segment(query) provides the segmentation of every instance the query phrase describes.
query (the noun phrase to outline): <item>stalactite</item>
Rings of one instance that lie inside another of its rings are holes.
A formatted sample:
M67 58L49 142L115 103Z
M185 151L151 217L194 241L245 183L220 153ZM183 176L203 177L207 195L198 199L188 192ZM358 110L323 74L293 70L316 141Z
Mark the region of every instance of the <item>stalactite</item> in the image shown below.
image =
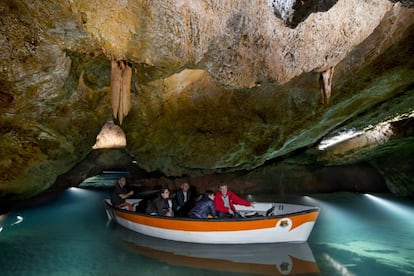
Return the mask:
M321 72L319 82L320 83L321 99L322 104L329 104L330 99L332 90L332 79L334 71L334 67L330 67L330 68L323 72Z
M131 106L130 99L130 92L132 72L131 66L125 61L121 61L111 60L111 103L113 114L114 119L118 119L118 120L122 125L123 118L127 116Z
M113 116L116 119L118 115L119 104L119 100L121 92L121 72L118 65L118 62L112 59L111 64L111 104L112 108Z
M119 61L118 64L120 72L120 91L118 101L118 110L117 117L119 121L119 122L121 125L124 117L123 102L124 95L123 82L123 72L125 68L125 64L123 61Z
M132 70L131 68L127 63L122 73L122 100L121 104L122 106L122 111L123 117L127 116L130 110L131 106L131 101L130 92L131 86ZM122 119L121 122L122 124Z

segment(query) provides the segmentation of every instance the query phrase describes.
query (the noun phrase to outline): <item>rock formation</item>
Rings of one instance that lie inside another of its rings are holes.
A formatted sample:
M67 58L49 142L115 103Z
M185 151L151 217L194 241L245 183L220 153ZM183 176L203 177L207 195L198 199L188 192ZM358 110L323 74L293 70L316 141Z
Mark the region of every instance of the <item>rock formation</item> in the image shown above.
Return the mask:
M329 102L332 92L332 81L334 70L333 66L321 73L319 81L320 85L321 93L321 100L322 104L329 104Z
M118 119L121 125L124 118L130 110L131 106L131 99L130 92L132 72L131 66L125 61L117 61L111 60L111 103L113 114L114 119Z
M103 124L114 119L122 128L128 141L127 152L134 157L140 170L158 173L167 177L191 177L199 179L206 175L230 173L235 175L262 169L270 163L285 162L320 168L367 163L381 173L388 188L397 194L413 197L412 153L413 76L414 12L412 1L371 0L296 1L289 9L278 6L282 1L196 1L190 0L174 1L102 0L90 1L36 1L18 0L0 2L0 127L0 196L30 197L55 185L66 186L58 175L64 175L87 157ZM319 141L347 130L368 131L391 120L393 130L398 129L387 141L379 143L360 137L358 143L349 141L322 151L318 149ZM330 104L321 105L319 79L321 72L327 72L328 77L323 86L323 101ZM100 170L90 169L91 175Z
M112 121L107 121L103 126L96 138L96 142L92 147L92 149L115 148L122 148L126 147L126 139L125 134L122 129L118 126Z

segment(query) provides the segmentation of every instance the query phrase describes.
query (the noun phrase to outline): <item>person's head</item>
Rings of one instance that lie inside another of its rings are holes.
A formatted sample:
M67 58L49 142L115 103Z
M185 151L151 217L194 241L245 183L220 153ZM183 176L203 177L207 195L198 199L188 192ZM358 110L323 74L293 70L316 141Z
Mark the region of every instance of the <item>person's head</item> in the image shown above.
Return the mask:
M222 195L226 196L227 194L228 189L226 184L222 183L220 184L219 185L219 191L220 191Z
M160 194L163 199L165 199L169 198L170 194L170 192L168 188L162 188Z
M187 192L189 190L190 186L188 182L185 182L181 184L181 189L185 192Z
M207 190L205 194L207 197L214 201L215 195L213 191L209 190Z
M125 177L121 177L118 179L118 183L121 188L123 188L126 184L126 178Z

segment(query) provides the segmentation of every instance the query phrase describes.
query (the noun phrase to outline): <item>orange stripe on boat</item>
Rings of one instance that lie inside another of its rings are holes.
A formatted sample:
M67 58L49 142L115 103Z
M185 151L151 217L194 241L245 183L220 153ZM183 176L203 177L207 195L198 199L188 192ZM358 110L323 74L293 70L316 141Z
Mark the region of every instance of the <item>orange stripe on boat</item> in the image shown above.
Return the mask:
M157 216L148 216L135 213L129 213L113 209L118 217L143 225L160 228L174 230L199 232L216 231L231 231L254 230L268 228L274 228L280 220L284 218L272 218L252 220L235 220L231 221L205 220L195 220L175 219ZM291 230L307 222L316 221L319 211L289 216L293 223Z
M300 226L305 223L310 222L315 222L319 214L319 211L314 211L316 212L312 212L304 214L303 215L290 217L293 223L293 224L290 230L291 231L295 228Z

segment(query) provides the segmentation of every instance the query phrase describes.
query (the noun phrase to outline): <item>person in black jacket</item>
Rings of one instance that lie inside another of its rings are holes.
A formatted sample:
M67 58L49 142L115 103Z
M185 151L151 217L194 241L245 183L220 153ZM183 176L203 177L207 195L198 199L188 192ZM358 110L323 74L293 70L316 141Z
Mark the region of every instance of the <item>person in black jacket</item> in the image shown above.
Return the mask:
M174 208L172 201L169 197L170 196L170 192L168 188L162 188L158 197L153 200L148 206L146 213L154 215L169 216L174 216L173 208Z
M180 189L178 189L174 197L174 203L176 208L175 210L176 216L185 216L188 212L193 206L193 198L189 183L184 181L181 185Z
M188 214L190 218L207 218L210 216L209 215L213 217L217 217L217 214L214 205L214 201L215 195L213 191L206 191L206 192L202 199L196 203L196 204L191 210Z
M126 178L124 177L120 177L122 178L119 178L115 186L111 196L111 201L112 205L118 208L121 208L125 206L128 207L129 212L130 211L134 211L134 208L130 203L126 202L126 199L133 195L135 191L129 191L126 187Z

